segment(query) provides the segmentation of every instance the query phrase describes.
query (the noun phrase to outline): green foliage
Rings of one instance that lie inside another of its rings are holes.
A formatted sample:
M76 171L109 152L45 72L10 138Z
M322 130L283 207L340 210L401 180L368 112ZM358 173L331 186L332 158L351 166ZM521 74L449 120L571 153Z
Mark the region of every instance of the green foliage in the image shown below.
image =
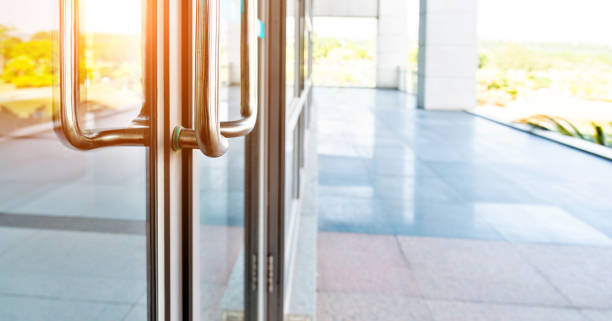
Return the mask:
M585 139L584 135L579 131L577 127L570 122L563 118L556 116L552 116L544 115L538 114L540 115L535 115L522 119L518 120L518 122L524 123L540 129L551 130L556 131L564 135L569 136L575 136L580 138Z
M345 40L329 37L321 37L317 34L313 32L312 37L313 66L313 74L312 78L316 85L325 85L373 86L375 78L375 55L376 47L375 40L365 40L361 41Z
M25 55L21 55L9 60L4 69L2 76L3 81L14 85L18 88L29 87L42 87L51 85L53 79L51 74L49 65L42 63L36 63L36 61Z
M374 60L374 55L375 45L366 41L341 41L335 38L331 38L327 37L323 38L319 37L316 33L312 33L313 49L313 60L322 59L328 59L340 61L343 60Z
M407 66L406 66L408 70L415 71L418 69L418 47L419 46L415 45L408 50L408 59Z
M94 33L92 34L81 34L79 40L79 53L80 57L79 76L81 82L88 80L96 82L105 79L117 80L118 86L124 88L139 88L141 77L141 56L142 45L139 38L131 35ZM0 79L19 88L51 86L55 72L53 64L57 38L57 31L43 31L35 33L29 39L24 40L11 36L12 29L0 25Z
M49 33L42 32L34 34L30 40L24 41L10 36L8 28L0 26L0 37L2 52L2 59L5 63L2 70L1 79L6 83L12 84L19 88L28 87L36 87L51 86L53 79L53 73L51 57L52 53L52 41Z
M478 69L480 69L484 67L484 66L488 64L489 60L488 56L484 53L479 53L478 59L479 59L478 65Z
M612 48L599 46L576 46L556 44L525 44L492 42L480 44L478 79L479 95L479 103L498 105L502 106L511 100L517 99L523 93L544 89L549 89L561 93L565 93L592 100L612 101Z
M542 115L540 114L517 120L517 122L526 124L534 128L542 130L554 131L564 135L590 141L600 145L612 147L612 140L609 138L610 134L606 134L606 131L603 125L592 121L588 123L586 127L582 127L583 131L579 130L577 125L561 117L556 116ZM610 127L612 128L612 123L609 123ZM589 132L589 127L591 131Z
M591 123L595 131L594 139L597 144L604 145L605 147L606 143L606 140L603 128L598 124L594 122Z

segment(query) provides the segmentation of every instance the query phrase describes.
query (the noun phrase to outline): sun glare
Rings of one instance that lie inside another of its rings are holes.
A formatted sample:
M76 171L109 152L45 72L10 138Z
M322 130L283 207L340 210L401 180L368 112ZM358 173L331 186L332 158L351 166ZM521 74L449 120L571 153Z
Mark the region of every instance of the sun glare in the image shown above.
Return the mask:
M82 30L88 33L92 32L97 33L132 34L140 33L142 28L142 4L141 0L85 0L80 2L81 10L81 20Z

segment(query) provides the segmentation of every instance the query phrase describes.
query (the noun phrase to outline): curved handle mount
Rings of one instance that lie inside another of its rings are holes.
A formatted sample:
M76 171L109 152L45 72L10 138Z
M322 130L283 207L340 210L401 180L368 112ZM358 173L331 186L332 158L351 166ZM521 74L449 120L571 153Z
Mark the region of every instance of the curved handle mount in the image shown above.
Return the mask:
M60 94L59 111L53 113L54 122L60 126L54 126L57 135L68 145L81 150L89 150L104 147L122 145L135 145L144 146L147 127L137 127L110 129L97 131L89 130L82 130L79 125L77 109L79 102L79 58L78 45L79 37L78 0L60 0L60 25L59 38L60 48L59 52L60 58Z
M172 140L174 149L200 149L202 153L210 157L218 157L224 155L229 146L227 138L244 136L250 133L255 126L257 115L257 36L253 29L257 22L255 0L243 0L243 8L241 20L241 37L240 41L241 65L241 104L240 113L242 118L238 120L219 122L219 66L220 44L219 33L220 23L219 14L220 0L197 0L196 16L195 63L195 98L194 102L195 116L195 129L186 129L180 126L174 129Z

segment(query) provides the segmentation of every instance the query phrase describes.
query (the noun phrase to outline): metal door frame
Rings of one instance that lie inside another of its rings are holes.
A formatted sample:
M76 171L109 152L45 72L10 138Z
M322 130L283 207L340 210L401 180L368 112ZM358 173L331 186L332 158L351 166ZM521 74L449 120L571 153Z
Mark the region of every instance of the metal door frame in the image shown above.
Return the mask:
M191 105L184 98L186 73L185 64L180 58L184 53L184 37L183 24L184 2L165 0L150 1L152 19L149 32L155 40L155 44L146 49L155 51L154 74L156 85L149 97L152 101L150 105L150 135L148 168L149 188L149 218L148 235L149 245L148 266L150 270L148 277L148 320L180 320L194 310L190 298L197 297L197 288L186 287L196 292L186 296L184 290L186 282L194 273L185 273L183 256L189 258L194 250L192 246L185 252L183 244L185 238L195 236L184 228L193 216L193 206L184 200L190 198L191 177L193 158L182 153L173 152L171 148L170 134L174 124L185 121L190 113L182 112Z
M156 31L151 33L156 42L152 49L155 53L155 66L151 66L157 87L152 89L150 144L148 165L149 185L149 211L150 219L147 231L150 236L148 249L149 285L148 294L149 320L200 320L200 282L199 278L200 264L200 250L199 177L196 154L199 150L184 149L178 152L172 149L172 131L178 125L188 128L193 128L193 42L194 0L154 0L150 10L155 14L150 27ZM253 131L245 140L245 178L244 213L245 217L244 236L244 311L246 320L261 320L265 318L263 303L264 274L263 243L264 213L264 145L262 131L265 111L262 107L258 117L258 124ZM264 48L260 46L260 64L263 60Z
M263 81L265 87L263 104L266 108L265 117L266 180L265 199L267 211L266 234L266 266L266 291L265 296L266 320L280 321L284 320L286 304L285 281L285 233L285 221L287 213L287 205L285 201L285 170L288 165L285 158L286 138L294 128L298 128L299 143L298 150L298 173L304 165L304 158L307 122L306 115L308 113L311 87L308 75L303 75L302 63L310 63L310 56L308 52L306 61L301 57L302 39L305 29L299 25L301 15L308 13L306 0L296 0L296 40L297 44L296 61L295 97L288 108L286 108L286 19L287 0L266 0L263 8L266 20L266 37L265 41L266 59L261 68L265 74ZM297 183L298 199L293 201L291 211L300 216L301 193L303 185L303 180Z

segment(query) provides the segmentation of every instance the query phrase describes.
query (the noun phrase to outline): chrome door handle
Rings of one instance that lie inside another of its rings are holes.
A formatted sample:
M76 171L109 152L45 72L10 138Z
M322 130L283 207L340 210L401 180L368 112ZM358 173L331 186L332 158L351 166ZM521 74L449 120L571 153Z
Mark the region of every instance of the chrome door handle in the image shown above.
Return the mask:
M194 102L195 116L195 129L188 129L178 126L174 130L172 140L174 149L200 149L202 153L210 157L218 157L224 155L228 148L228 138L244 136L250 133L256 124L257 112L257 68L258 60L257 35L253 29L257 22L256 9L256 0L242 0L240 52L241 62L241 91L240 113L242 118L238 120L219 122L219 66L220 44L219 34L220 22L219 18L220 0L197 0L196 16L195 49L195 98Z
M79 69L78 41L79 37L78 0L60 0L60 25L59 38L60 48L59 53L60 59L60 94L59 111L53 113L54 122L58 125L53 127L60 138L74 148L82 150L89 150L104 147L122 145L145 145L146 127L134 127L103 130L97 131L80 129L77 110L79 102L79 87L78 83Z

